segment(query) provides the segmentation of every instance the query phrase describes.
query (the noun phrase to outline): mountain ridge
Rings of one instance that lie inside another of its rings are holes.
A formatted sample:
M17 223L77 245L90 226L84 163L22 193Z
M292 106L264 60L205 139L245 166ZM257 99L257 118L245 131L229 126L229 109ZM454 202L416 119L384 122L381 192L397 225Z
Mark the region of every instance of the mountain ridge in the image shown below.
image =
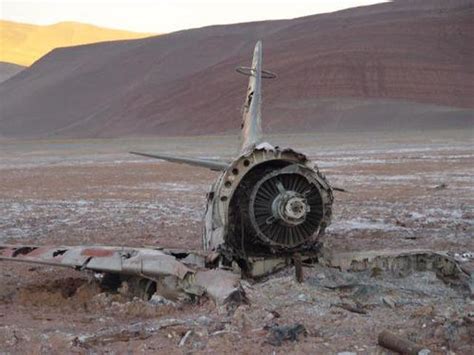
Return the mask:
M0 61L0 83L7 80L23 70L26 67L11 63L3 62Z
M211 134L237 131L240 124L240 109L244 99L247 78L234 74L233 69L240 65L249 66L253 46L257 40L263 39L264 68L277 72L279 79L264 82L263 119L266 131L273 133L290 131L408 129L472 127L474 114L474 47L473 1L452 0L448 1L398 1L294 19L206 27L136 40L112 42L56 49L16 76L0 86L0 135L18 137L109 137L139 135Z
M29 66L44 55L55 48L117 40L141 38L154 35L149 33L140 33L116 29L111 29L94 25L71 21L64 21L49 25L37 25L5 20L0 20L0 31L2 40L0 54L0 61L11 63L24 66Z

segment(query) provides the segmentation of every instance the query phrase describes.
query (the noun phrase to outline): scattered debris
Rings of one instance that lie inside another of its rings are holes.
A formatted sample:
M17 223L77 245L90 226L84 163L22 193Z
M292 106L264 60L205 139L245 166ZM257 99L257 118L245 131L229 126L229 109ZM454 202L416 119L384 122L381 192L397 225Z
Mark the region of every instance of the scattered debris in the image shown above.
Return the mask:
M231 272L220 269L212 269L214 270L199 271L194 275L194 279L191 284L194 286L200 287L219 305L225 304L229 306L236 306L248 303L248 300L245 294L245 292L240 283L240 276Z
M438 185L432 188L432 189L436 190L440 190L445 189L449 186L445 183L442 183Z
M239 332L231 330L220 330L215 332L211 334L209 335L211 336L218 336L224 334L239 334Z
M398 219L396 219L395 224L395 225L405 228L407 227L406 223L401 221Z
M396 307L396 303L394 299L392 297L388 296L384 296L383 298L382 296L382 302L389 307L393 309L394 308Z
M265 309L266 313L263 319L264 323L267 324L271 324L272 321L274 321L274 319L279 318L281 317L280 313L274 310L271 310Z
M324 250L319 261L322 265L339 268L344 271L359 271L372 270L375 268L404 276L420 271L430 271L435 272L440 279L449 284L462 284L470 290L471 296L474 294L474 274L472 269L465 264L446 253L429 250L384 250L360 252L353 252L333 253L327 250Z
M209 326L213 321L212 319L206 316L202 315L197 318L196 321L199 325L205 326Z
M332 186L332 189L335 191L347 193L350 193L350 191L346 190L346 189L334 186Z
M309 334L303 324L296 323L292 325L281 325L283 326L276 325L270 326L269 329L270 333L266 341L268 343L275 346L281 346L284 340L288 340L293 341L297 341L300 335L305 335Z
M145 339L151 336L160 330L166 328L179 325L191 325L195 322L191 320L182 320L170 318L170 319L165 319L148 323L144 323L142 322L133 324L129 326L108 328L93 334L89 334L76 337L73 341L74 346L75 345L87 347L97 344L104 344L116 342L127 342L132 339Z
M303 270L302 263L301 254L297 253L295 253L293 257L293 260L295 268L295 274L297 282L302 283L304 280Z
M427 349L422 346L412 342L412 341L402 338L386 330L384 330L379 334L378 339L378 344L381 346L393 351L401 354L414 355L427 355L431 353L429 349Z
M178 305L176 303L165 298L160 295L156 294L154 294L149 301L150 304L157 306L167 305L168 306L172 306L174 307Z
M354 313L361 314L367 314L367 311L363 309L360 305L353 305L346 303L336 303L338 304L333 304L333 306L341 308Z
M325 278L321 280L318 280L319 285L328 289L333 290L345 290L352 289L359 285L358 281L354 276L349 273L343 273L330 274Z
M460 262L466 262L472 260L474 260L474 252L466 252L462 253L453 253L453 257L456 258L454 259Z
M193 333L193 331L192 330L188 330L185 334L181 339L178 345L179 347L183 347L188 339Z

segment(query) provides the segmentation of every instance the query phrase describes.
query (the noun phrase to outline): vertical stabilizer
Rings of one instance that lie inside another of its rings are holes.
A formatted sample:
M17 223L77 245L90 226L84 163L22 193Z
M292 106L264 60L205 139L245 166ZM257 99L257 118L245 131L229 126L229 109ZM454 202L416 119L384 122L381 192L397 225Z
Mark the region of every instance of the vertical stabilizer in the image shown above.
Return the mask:
M249 151L257 144L261 143L262 139L261 112L261 85L262 63L262 44L259 40L255 46L251 68L240 68L239 72L250 75L246 98L243 109L243 116L241 138L241 152Z

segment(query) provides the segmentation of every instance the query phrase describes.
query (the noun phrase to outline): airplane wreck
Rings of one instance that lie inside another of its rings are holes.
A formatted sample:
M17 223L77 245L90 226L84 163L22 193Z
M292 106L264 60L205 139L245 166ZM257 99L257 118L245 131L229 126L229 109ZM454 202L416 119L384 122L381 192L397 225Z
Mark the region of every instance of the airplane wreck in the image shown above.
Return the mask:
M24 262L71 268L103 274L103 280L133 281L143 298L149 298L155 293L175 294L177 299L182 296L191 297L209 296L218 304L239 303L246 302L245 292L241 284L241 278L258 278L290 265L294 264L298 272L303 261L313 262L317 261L326 266L358 271L375 267L393 270L409 267L418 270L430 270L458 280L468 286L472 295L474 288L472 271L453 256L443 253L416 250L407 252L340 254L335 255L322 247L321 238L331 222L334 189L318 168L306 155L288 148L275 147L264 141L262 130L261 106L262 100L262 80L274 78L275 74L262 69L262 45L260 41L255 46L251 67L238 67L237 72L250 76L244 104L241 131L241 145L239 154L232 162L210 159L201 159L150 153L130 152L137 155L205 168L222 173L208 191L202 238L202 250L181 250L158 247L137 248L102 246L64 246L0 245L0 260Z

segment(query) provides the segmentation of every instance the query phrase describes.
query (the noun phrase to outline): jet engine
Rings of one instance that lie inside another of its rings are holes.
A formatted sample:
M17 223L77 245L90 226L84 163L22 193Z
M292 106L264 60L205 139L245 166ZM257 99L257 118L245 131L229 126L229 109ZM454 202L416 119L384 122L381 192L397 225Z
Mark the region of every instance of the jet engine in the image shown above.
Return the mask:
M331 188L322 174L305 156L290 149L281 149L265 143L256 146L251 153L240 156L224 172L208 194L208 202L204 238L204 248L222 252L241 257L265 255L283 255L311 248L315 245L327 226L330 222L333 197Z

